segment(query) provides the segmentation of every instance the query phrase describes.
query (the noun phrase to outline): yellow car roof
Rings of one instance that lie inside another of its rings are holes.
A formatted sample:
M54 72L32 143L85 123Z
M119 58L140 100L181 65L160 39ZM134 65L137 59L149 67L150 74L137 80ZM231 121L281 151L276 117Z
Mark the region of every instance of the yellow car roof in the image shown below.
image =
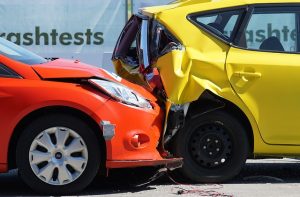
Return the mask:
M179 3L181 3L182 7L184 5L191 5L205 3L209 3L222 2L224 3L229 2L233 2L237 4L235 5L245 4L249 4L266 3L291 3L300 2L299 0L177 0L179 1L174 1L174 4Z
M179 8L184 8L185 10L189 10L192 12L197 10L200 11L217 9L231 7L246 5L257 4L264 4L293 3L300 3L300 0L177 0L170 4L161 6L157 6L142 8L140 11L144 14L151 16L155 14L169 10L178 8L181 10L183 10Z

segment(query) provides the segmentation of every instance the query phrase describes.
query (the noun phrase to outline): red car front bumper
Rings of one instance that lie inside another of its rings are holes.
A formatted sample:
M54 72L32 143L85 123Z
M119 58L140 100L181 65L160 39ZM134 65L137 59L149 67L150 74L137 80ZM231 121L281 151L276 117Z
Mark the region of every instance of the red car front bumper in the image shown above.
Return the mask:
M177 168L182 166L182 158L164 158L158 150L159 141L162 134L163 128L164 114L161 108L156 103L152 103L154 109L143 109L123 104L109 99L97 112L96 117L101 124L104 122L109 129L108 132L102 129L106 145L106 169L115 168L124 168L148 166L164 166L168 168Z

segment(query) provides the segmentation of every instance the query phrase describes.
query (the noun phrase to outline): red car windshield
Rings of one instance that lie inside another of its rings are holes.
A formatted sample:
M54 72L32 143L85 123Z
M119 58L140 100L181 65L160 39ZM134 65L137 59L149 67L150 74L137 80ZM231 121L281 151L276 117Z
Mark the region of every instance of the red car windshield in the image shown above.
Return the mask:
M17 45L2 38L0 38L0 55L3 55L14 60L30 65L41 64L47 62L47 60L25 49Z

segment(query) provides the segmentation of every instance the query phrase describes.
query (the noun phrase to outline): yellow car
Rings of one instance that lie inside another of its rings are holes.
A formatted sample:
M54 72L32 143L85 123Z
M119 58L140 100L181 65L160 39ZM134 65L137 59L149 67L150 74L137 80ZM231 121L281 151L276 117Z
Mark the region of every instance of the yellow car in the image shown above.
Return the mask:
M161 140L160 146L176 155L184 158L184 164L179 173L192 180L199 182L219 182L228 180L239 173L247 158L266 157L296 156L300 155L300 20L300 1L288 0L187 0L174 2L165 6L142 8L139 14L133 16L129 21L122 32L118 41L113 55L113 59L117 73L121 76L144 86L153 92L160 99L166 115L164 135Z

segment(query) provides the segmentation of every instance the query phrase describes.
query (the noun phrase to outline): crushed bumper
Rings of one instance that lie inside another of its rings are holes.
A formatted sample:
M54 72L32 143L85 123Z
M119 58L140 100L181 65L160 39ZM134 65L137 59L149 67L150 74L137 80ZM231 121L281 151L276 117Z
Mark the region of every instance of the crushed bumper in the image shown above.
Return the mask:
M134 167L153 166L163 166L170 170L175 170L173 169L181 168L183 164L183 159L181 158L169 158L171 159L152 160L135 160L129 161L131 160L121 161L106 161L106 167L109 168L121 168Z

